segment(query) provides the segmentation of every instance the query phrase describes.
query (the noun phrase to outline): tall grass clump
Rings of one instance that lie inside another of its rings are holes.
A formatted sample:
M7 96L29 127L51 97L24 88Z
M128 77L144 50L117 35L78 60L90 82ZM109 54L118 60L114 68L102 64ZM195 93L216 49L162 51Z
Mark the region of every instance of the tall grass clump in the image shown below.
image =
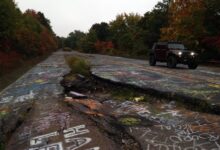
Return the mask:
M71 70L71 74L80 74L85 76L89 76L90 74L90 64L85 60L81 58L73 56L74 57L70 57L66 59L67 62Z

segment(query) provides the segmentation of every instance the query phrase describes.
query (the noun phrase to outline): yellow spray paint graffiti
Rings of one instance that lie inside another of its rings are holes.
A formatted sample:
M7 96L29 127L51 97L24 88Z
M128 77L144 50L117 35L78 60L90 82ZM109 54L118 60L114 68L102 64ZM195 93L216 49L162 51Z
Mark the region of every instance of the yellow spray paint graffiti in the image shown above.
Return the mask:
M220 84L209 84L210 87L216 88L220 89Z

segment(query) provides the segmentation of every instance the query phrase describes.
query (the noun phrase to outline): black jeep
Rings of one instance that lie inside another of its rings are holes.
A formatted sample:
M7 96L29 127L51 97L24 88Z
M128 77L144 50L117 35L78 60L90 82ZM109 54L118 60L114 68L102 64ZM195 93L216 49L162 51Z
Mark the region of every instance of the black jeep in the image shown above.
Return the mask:
M196 69L198 65L198 61L197 60L198 54L194 52L187 49L182 43L178 42L158 42L154 44L149 56L149 63L151 66L155 66L157 61L162 62L167 62L167 66L170 68L175 68L178 63L188 65L188 68L191 69Z

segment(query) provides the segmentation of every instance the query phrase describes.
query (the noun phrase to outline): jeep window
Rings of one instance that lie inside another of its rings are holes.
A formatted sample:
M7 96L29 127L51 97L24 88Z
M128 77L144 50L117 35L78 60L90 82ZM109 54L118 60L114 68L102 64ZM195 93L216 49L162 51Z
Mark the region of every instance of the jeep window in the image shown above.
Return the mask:
M168 48L171 49L185 50L186 50L185 46L182 44L178 44L174 43L176 44L168 44Z
M167 49L167 46L165 45L161 45L160 49L164 49L163 50Z
M155 49L167 49L167 46L165 45L160 44L162 45L156 45Z
M156 45L155 48L156 49L160 49L160 45Z

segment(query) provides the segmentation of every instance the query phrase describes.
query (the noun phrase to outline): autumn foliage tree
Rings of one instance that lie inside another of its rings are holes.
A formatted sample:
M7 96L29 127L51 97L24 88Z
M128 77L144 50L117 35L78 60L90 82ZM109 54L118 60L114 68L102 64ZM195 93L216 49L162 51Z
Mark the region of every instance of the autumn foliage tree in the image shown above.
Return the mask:
M50 21L45 17L43 13L32 10L27 10L26 12L22 13L16 5L13 0L0 0L0 21L1 19L0 28L0 74L10 68L17 66L20 62L25 61L29 59L47 54L52 51L56 49L57 45L56 37L52 30L50 25Z
M204 5L204 1L202 0L171 0L170 2L168 18L170 20L168 21L169 25L168 26L161 29L162 33L161 34L161 40L172 40L181 41L188 45L189 47L194 48L198 48L199 45L201 40L201 36L202 38L206 32L204 26L204 12L205 10Z
M96 41L94 46L95 46L96 51L102 54L106 54L111 52L112 53L111 51L114 49L114 45L113 45L112 41L98 41L100 40Z

